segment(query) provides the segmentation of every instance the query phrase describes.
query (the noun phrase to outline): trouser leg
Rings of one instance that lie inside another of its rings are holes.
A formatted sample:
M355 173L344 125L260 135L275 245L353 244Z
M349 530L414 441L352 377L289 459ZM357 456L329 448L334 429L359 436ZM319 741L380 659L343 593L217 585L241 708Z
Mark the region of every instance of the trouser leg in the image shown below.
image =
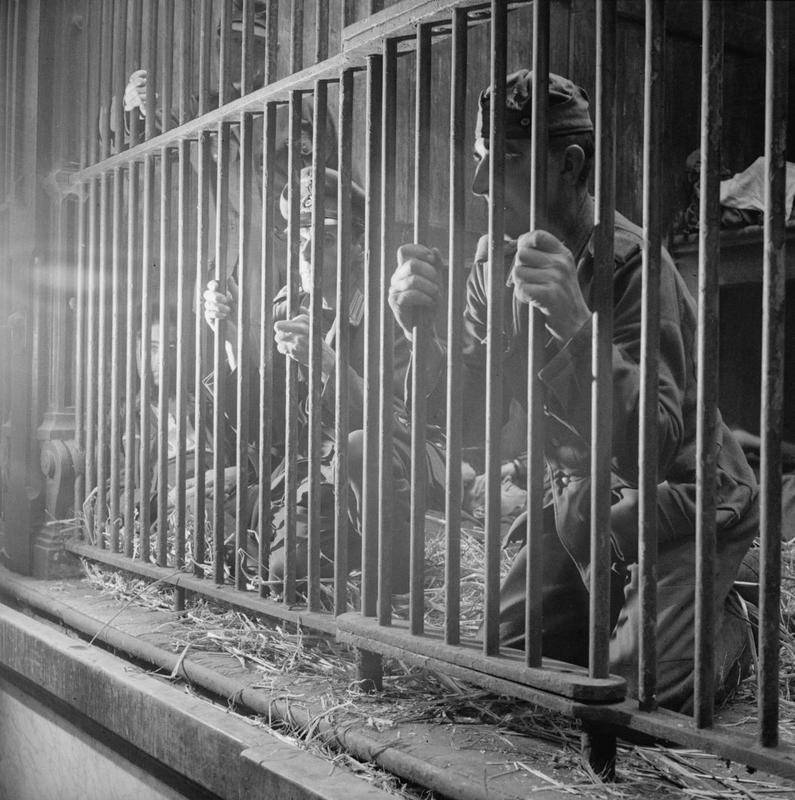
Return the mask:
M589 596L580 574L571 558L562 545L555 530L551 508L545 511L545 529L543 533L543 568L544 582L542 594L543 631L542 650L543 656L585 666L588 658L588 634ZM503 645L519 648L524 647L527 548L523 547L514 560L501 586L500 595L500 640Z
M657 578L657 700L661 706L686 713L692 711L694 662L696 586L695 579L695 539L689 538L662 545L658 551ZM718 532L714 589L716 694L720 697L731 689L730 682L735 679L747 645L747 630L745 621L734 609L728 597L742 560L756 532L758 521L758 510L756 506L734 528ZM633 564L630 568L630 579L625 589L625 599L610 644L610 671L627 679L629 695L637 697L638 679L638 651L641 613L638 592L638 566Z

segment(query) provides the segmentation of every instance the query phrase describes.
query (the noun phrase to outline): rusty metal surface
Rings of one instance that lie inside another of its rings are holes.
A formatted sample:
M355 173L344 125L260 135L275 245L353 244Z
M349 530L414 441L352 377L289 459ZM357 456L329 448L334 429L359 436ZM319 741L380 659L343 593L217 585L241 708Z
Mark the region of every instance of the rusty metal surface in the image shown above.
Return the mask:
M335 614L343 613L347 608L349 565L349 464L348 459L349 411L349 384L347 378L350 368L350 321L349 310L353 277L351 273L353 263L351 258L353 235L351 188L353 160L352 155L354 91L353 70L344 70L340 77L338 105L338 171L339 177L337 199L338 221L336 263L331 262L337 273L336 303L337 315L337 327L335 349L335 391L334 522L334 591L333 607Z
M590 677L584 668L547 660L544 669L526 667L522 653L506 647L491 656L482 653L479 643L471 641L455 646L447 645L439 634L428 632L422 638L411 634L408 622L394 619L391 626L380 626L376 620L362 617L353 611L336 617L340 637L345 642L348 634L357 637L357 646L363 646L366 640L369 649L379 652L382 645L404 649L407 657L434 658L451 665L458 665L490 677L497 677L577 700L600 703L624 699L626 692L626 683L623 678L612 675L601 678Z
M283 598L287 604L295 602L296 567L297 477L297 456L299 425L296 412L298 401L298 364L291 358L285 358L280 368L285 370L286 384L285 406L284 507L285 513ZM288 141L288 188L287 249L288 256L286 305L288 318L296 317L299 307L299 251L300 247L299 220L300 200L301 92L295 91L290 94Z
M235 351L236 355L235 458L237 474L237 490L235 494L234 581L237 589L245 589L247 578L243 567L248 544L248 534L251 510L248 500L248 487L250 482L249 457L251 402L250 384L253 365L249 344L249 329L251 294L252 232L251 215L254 163L253 116L244 112L241 116L238 128L238 160L234 168L238 171L239 192L238 197L238 226L237 310ZM244 65L248 54L244 54Z
M231 167L230 149L231 127L229 123L220 123L216 135L217 162L215 204L215 266L214 277L220 293L229 292L227 269L229 201L229 174ZM227 324L225 319L216 319L214 326L213 355L213 393L212 416L213 444L212 467L216 489L224 485L224 472L226 464L226 413L228 404L226 395L227 375L226 336ZM216 490L213 494L213 509L212 516L214 581L219 584L224 582L225 534L224 493Z
M171 165L172 149L162 148L159 165L160 179L159 230L160 236L158 266L159 283L158 311L159 343L157 369L158 373L157 410L157 542L156 557L158 565L166 567L168 558L169 510L169 430L171 365L169 361L170 338L169 297L172 282L173 268L169 251L170 240L172 235L171 182Z
M785 199L789 51L788 40L789 9L787 5L768 2L766 6L765 155L767 167L767 180L765 185L762 326L760 494L759 681L758 692L759 744L764 747L776 747L779 739L779 677L782 508L781 485L782 458L781 449L784 400L785 307L786 300L784 227L786 214Z
M392 463L393 354L394 320L387 301L389 284L394 265L395 224L397 84L397 47L395 41L387 39L383 45L382 125L381 140L382 149L381 164L380 279L379 294L381 299L380 322L379 460L378 555L378 592L377 613L380 624L389 625L391 621L391 599L392 537L394 533Z
M543 623L542 609L544 512L543 507L544 483L546 468L544 456L545 441L544 394L539 374L544 365L546 333L544 317L540 310L532 306L528 310L529 321L528 325L527 448L527 475L526 480L527 502L527 549L525 619L525 659L528 667L540 667ZM543 228L545 224L547 197L547 173L548 129L547 114L548 92L537 90L548 85L549 65L550 9L548 0L537 0L533 7L533 100L531 114L531 158L534 165L530 190L530 231Z
M140 359L139 430L139 497L146 499L139 504L139 522L140 538L139 559L148 562L150 554L150 539L151 509L149 499L151 495L151 466L150 445L151 423L151 404L149 400L152 389L151 372L151 264L153 260L153 236L155 167L153 157L147 155L142 166L143 180L140 262L140 322L139 337Z
M377 612L378 585L378 515L379 411L379 336L383 298L380 292L380 247L381 145L382 55L376 54L367 58L366 89L366 145L364 245L365 344L363 429L361 521L362 527L362 615L375 616Z
M427 390L425 384L431 321L421 310L417 310L412 331L410 482L410 616L412 634L422 635L424 624L424 589L426 488L428 480L426 463ZM415 64L414 167L413 227L415 243L427 242L430 200L431 94L432 67L431 56L431 31L429 26L421 23L417 29L417 42Z
M112 211L112 234L111 317L111 334L110 357L111 367L110 408L111 412L109 445L110 458L109 545L113 553L119 550L119 533L121 521L120 506L120 487L121 465L123 455L121 429L124 419L118 411L121 407L123 362L121 358L123 281L121 260L122 256L122 206L124 194L123 177L124 171L120 168L114 171L111 201Z
M664 3L660 0L646 0L646 11L644 78L643 222L643 251L642 255L643 285L641 316L641 359L638 472L639 476L639 543L639 594L643 622L639 640L638 675L638 700L641 710L652 710L656 704L656 604L658 441L658 381L660 312L661 216L661 144L663 97Z
M594 376L591 392L591 494L590 504L591 566L589 621L589 672L593 678L607 675L609 666L610 610L610 577L611 555L610 534L612 426L612 390L613 306L615 182L616 34L616 10L614 0L597 0L595 113L594 118L596 148L595 169L594 271L592 296L593 310L593 351Z
M310 610L317 611L320 606L320 537L321 515L321 419L323 410L321 403L322 381L321 366L323 339L323 272L334 267L324 262L325 222L325 204L326 192L318 187L325 187L327 108L327 83L317 80L314 92L313 144L311 173L313 187L311 215L311 271L312 289L309 301L310 337L308 388L308 451L309 455L308 474L309 483L307 581L307 599ZM345 315L341 310L345 306L337 306L337 327Z
M696 465L696 607L694 697L694 717L699 728L712 724L714 709L714 657L715 627L714 588L716 513L715 499L718 419L716 402L718 385L718 280L720 253L719 229L720 223L719 189L722 134L723 54L723 10L722 3L705 0L703 8L701 103L701 149L697 358L698 412Z
M491 0L491 46L490 83L491 87L489 133L488 222L489 250L487 306L486 381L486 492L485 529L485 569L483 649L485 655L495 655L499 650L499 578L501 531L501 438L503 397L502 386L503 328L505 282L504 265L504 220L505 120L507 60L507 6L497 0Z
M271 421L276 412L276 406L273 389L274 360L273 355L273 299L277 290L275 284L278 272L275 264L273 234L276 228L275 177L275 137L276 103L267 103L264 110L263 137L263 181L260 280L259 377L259 395L260 401L258 421L258 485L257 500L259 512L258 529L258 555L257 574L260 596L267 594L268 559L271 537L271 520L272 516L270 487L271 483Z
M452 30L450 105L450 177L449 246L447 344L447 440L445 486L446 490L445 505L446 536L445 549L445 642L452 646L460 642L461 576L461 514L462 478L461 470L463 433L462 354L459 345L463 332L463 312L466 288L465 274L456 267L466 259L464 239L466 227L466 212L464 171L466 142L467 46L467 12L463 9L455 9Z
M136 464L135 443L138 388L135 319L140 296L138 276L140 260L138 215L131 211L138 208L140 193L140 172L137 164L131 163L128 170L127 193L127 208L130 212L127 216L126 309L125 362L125 390L124 419L125 423L124 442L124 478L123 519L124 523L123 552L129 558L133 557L135 519L136 515L135 490L137 479L135 468Z

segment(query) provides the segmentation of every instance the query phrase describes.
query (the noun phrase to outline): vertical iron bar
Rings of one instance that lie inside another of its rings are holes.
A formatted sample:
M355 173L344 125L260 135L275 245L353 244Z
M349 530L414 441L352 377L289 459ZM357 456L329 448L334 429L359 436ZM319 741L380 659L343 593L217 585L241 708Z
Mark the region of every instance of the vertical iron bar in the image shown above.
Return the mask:
M718 418L716 403L718 384L718 281L720 255L720 215L719 196L723 76L723 9L721 3L705 0L703 6L701 109L701 157L700 200L697 359L697 398L698 408L696 472L696 600L694 697L694 716L697 727L712 726L714 708L715 624L714 586L716 517L715 498Z
M595 125L596 153L594 243L593 321L593 340L592 359L594 375L591 398L591 560L589 643L589 675L600 679L609 675L610 600L610 511L611 503L613 298L615 191L616 0L597 0L596 57L596 102Z
M467 77L467 11L461 7L453 10L450 108L449 273L447 336L447 430L445 519L446 523L445 570L445 643L458 644L460 640L461 515L462 478L461 472L463 431L462 364L463 311L465 296L465 273L459 266L465 259L464 248L466 226L465 177L465 145Z
M127 220L128 228L127 234L126 341L125 421L124 448L125 453L124 470L124 554L131 559L134 553L136 464L135 441L136 434L137 398L143 396L136 393L138 382L136 348L136 312L139 300L138 291L138 272L139 254L138 237L139 173L137 161L129 163L128 174Z
M166 131L173 127L172 101L173 93L173 63L174 41L174 2L166 2L159 5L163 16L163 23L162 36L159 43L160 56L159 61L159 67L161 82L162 130Z
M202 297L207 269L210 261L209 251L211 176L211 131L201 131L198 136L196 156L197 168L197 223L194 304L195 319L194 326L194 433L195 437L194 458L193 548L194 574L200 577L204 574L201 566L206 559L206 514L205 481L208 414L203 383L205 364L209 349L204 319ZM206 75L202 85L206 86Z
M100 159L107 158L111 152L110 131L112 79L113 53L113 23L114 3L110 0L102 3L99 63L100 74L98 91L99 107Z
M190 0L183 0L181 8L181 27L183 32L182 47L178 57L177 80L177 98L178 120L179 124L186 122L191 117L191 73L193 48L192 43L192 23L194 11Z
M214 327L213 371L213 471L214 479L213 525L214 547L214 580L218 585L224 582L225 533L224 526L224 476L226 449L226 334L227 330L226 319L216 319ZM227 287L228 226L229 214L229 182L231 125L226 122L220 122L217 129L216 215L215 224L215 278L219 292L225 292Z
M210 87L210 70L211 50L213 37L212 30L212 0L199 0L199 54L198 77L198 114L202 115L209 110ZM202 136L207 134L200 134L200 142Z
M290 72L293 74L300 71L303 66L303 58L304 0L292 0L291 5L290 38Z
M165 145L160 151L160 183L159 302L159 326L158 375L157 463L158 467L157 492L157 562L159 566L167 566L168 539L169 449L169 427L170 405L169 388L171 380L168 354L170 347L169 291L172 271L170 261L169 247L171 232L171 211L170 206L171 184L171 153Z
M223 105L230 100L233 95L231 83L232 79L230 65L231 45L231 19L232 13L231 0L221 0L220 4L219 39L219 57L218 66L219 74L218 97L219 106Z
M254 13L254 0L243 0L243 6L242 11L243 23L241 47L241 72L240 76L241 96L251 91L253 85Z
M126 39L128 12L128 0L116 0L113 54L113 78L111 91L115 102L110 105L113 112L113 123L115 146L115 152L121 152L124 148L124 121L123 98L126 81L125 71Z
M383 299L380 293L379 278L380 270L380 250L381 146L382 54L367 56L366 99L366 149L364 259L364 289L366 308L364 320L365 342L363 431L361 519L362 547L362 615L376 616L378 592L378 483L379 367L378 363L379 349L380 314Z
M545 466L544 396L539 374L544 365L546 332L544 316L537 308L530 306L528 310L527 457L527 554L525 618L525 664L530 667L541 667L543 618L542 611L544 515L543 505ZM531 157L533 166L530 207L530 231L546 227L548 127L547 112L548 105L550 6L548 0L537 0L533 6L533 101L531 115Z
M258 497L259 521L258 575L260 596L265 596L267 592L269 549L272 536L271 474L271 451L272 445L271 422L276 409L273 396L273 299L275 295L278 270L274 257L273 233L276 228L276 211L275 138L277 103L265 103L263 129L263 153L261 278L259 343L260 348L259 419L259 434ZM270 4L268 12L269 24L274 4Z
M491 85L489 161L489 254L488 277L486 423L486 480L484 625L483 650L485 655L497 655L499 650L499 571L501 507L500 448L502 421L502 340L505 281L504 270L504 220L505 120L507 54L507 5L496 0L491 1L491 40L490 81Z
M250 114L242 113L239 128L239 184L238 213L239 225L237 281L238 285L236 357L237 361L236 406L237 437L236 442L237 490L235 497L235 585L237 589L245 589L246 583L244 564L248 534L250 508L248 501L248 469L250 374L249 336L250 300L249 280L251 265L251 213L252 177L254 170L253 147L253 118ZM249 71L247 80L251 80Z
M278 3L271 2L267 4L266 13L266 45L264 79L265 86L276 79L278 48Z
M430 321L426 315L418 312L413 325L412 340L411 437L410 550L410 628L413 635L422 635L424 627L424 569L426 492L427 480L426 455L427 394L425 384L427 354L430 332ZM416 65L414 183L414 241L421 243L427 241L430 201L429 192L431 113L431 25L419 24L416 36Z
M141 321L139 362L140 366L139 423L139 454L140 542L139 557L146 562L150 559L151 494L151 399L151 336L150 277L153 238L152 223L154 216L154 156L146 154L143 161L143 189L140 304Z
M122 368L121 349L122 325L122 220L123 172L118 166L114 171L112 201L112 277L111 294L112 298L111 321L111 379L110 412L111 420L110 443L110 524L109 535L111 552L119 552L120 507L121 449L121 428L122 418L119 412L121 401L121 372Z
M766 7L765 159L767 167L764 220L762 357L760 485L760 567L759 678L758 698L759 742L764 748L778 745L779 694L779 646L781 563L781 454L785 336L786 263L785 258L785 200L788 79L788 5L767 0Z
M350 302L352 222L351 200L353 119L353 69L347 69L342 72L339 87L339 115L338 148L339 177L337 198L338 232L336 261L337 279L336 305L337 313L336 357L335 362L335 461L334 480L335 509L334 614L342 614L347 608L349 489L348 447L349 423L348 409L349 399L348 382L350 338L349 306Z
M96 456L97 472L97 490L95 512L95 522L98 533L97 545L101 547L105 546L105 526L107 519L107 480L108 476L107 463L109 453L108 442L109 410L107 406L108 338L108 290L110 261L108 252L110 243L108 219L109 189L110 173L102 173L99 179L99 213L98 308L97 365L96 386L91 388L97 393L97 452Z
M97 395L95 390L97 369L97 272L98 268L97 237L97 178L91 178L88 187L88 273L86 299L87 308L86 315L86 414L85 489L89 495L96 491L96 431ZM87 532L93 544L96 515L92 515Z
M313 187L311 215L311 259L312 289L310 299L310 343L308 387L309 412L308 429L308 472L309 484L307 578L307 603L310 611L318 611L320 607L320 547L321 501L321 422L322 418L321 397L322 382L321 365L323 338L322 323L325 219L325 168L327 97L327 85L325 81L316 81L314 91L313 149L311 170ZM343 309L337 305L337 326L345 315Z
M79 186L78 212L76 301L74 398L75 404L75 441L77 453L85 455L85 410L87 381L86 376L86 290L88 266L87 208L89 188L85 182ZM87 1L82 4L83 13L82 64L82 96L80 132L80 168L86 167L88 160L89 134L90 123L88 113L89 100L88 96L91 80L90 72L89 39L90 24L88 14L90 9ZM75 471L74 498L74 511L76 518L81 516L86 492L85 469L77 467ZM6 29L6 38L10 34Z
M155 87L157 87L157 56L156 52L157 34L157 9L156 0L143 0L141 56L142 67L147 73L147 90L145 104L145 139L150 139L156 134L157 130L156 118L157 112ZM164 109L162 113L170 113Z
M298 421L296 417L298 364L288 356L285 360L286 380L285 417L285 477L284 484L285 528L285 541L283 595L284 601L289 604L295 602L297 495L297 467ZM287 318L292 318L298 313L299 299L299 259L300 237L299 233L300 175L301 165L300 150L301 128L301 91L292 90L290 94L288 136L288 230L287 239L288 261L287 286Z
M125 85L129 74L141 67L142 12L142 0L129 0L130 6L129 12L130 26L130 43L126 58L127 74L123 78ZM128 144L132 147L140 142L142 118L139 110L135 109L130 115L130 140ZM124 86L122 86L122 94L118 96L118 101L123 110L123 98ZM122 111L122 125L124 116Z
M380 250L380 264L381 268L379 293L381 298L379 422L379 498L378 521L379 540L378 557L378 617L380 625L391 625L391 577L393 544L392 539L395 534L393 484L392 414L393 406L393 367L394 321L387 299L394 258L395 230L396 136L397 106L397 40L385 39L383 49L382 127Z
M329 42L329 3L317 2L316 7L316 11L315 28L316 32L315 53L315 62L317 65L328 58Z
M656 706L656 618L657 614L656 573L658 542L657 515L658 451L658 374L659 358L661 241L662 223L660 198L662 193L660 165L663 99L664 4L662 0L646 0L645 40L643 162L643 247L642 258L643 282L641 317L640 402L638 472L639 476L639 596L642 613L639 646L638 699L641 710L653 710Z
M185 340L185 275L188 252L188 223L190 168L190 142L182 139L178 144L177 211L176 316L174 375L175 399L174 407L176 443L174 489L176 493L174 508L174 566L179 568L185 565L186 517L186 442L187 438ZM181 587L174 590L175 610L183 610L185 594ZM181 104L181 114L185 106ZM182 83L180 75L180 89Z

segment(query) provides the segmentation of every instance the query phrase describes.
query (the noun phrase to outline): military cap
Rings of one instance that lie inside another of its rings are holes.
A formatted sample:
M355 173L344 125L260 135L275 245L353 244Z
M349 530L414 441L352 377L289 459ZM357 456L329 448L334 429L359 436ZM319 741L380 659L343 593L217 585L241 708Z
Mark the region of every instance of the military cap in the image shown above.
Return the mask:
M551 137L594 131L593 124L589 112L589 99L586 91L566 78L550 73L548 87L548 132ZM507 139L527 138L531 137L531 128L533 74L531 70L523 69L508 75L506 82L506 100L505 135ZM491 86L480 93L475 138L489 138Z
M312 166L302 168L300 175L300 199L299 204L300 226L307 226L311 225L312 208L314 189L312 182ZM337 222L338 214L337 202L338 182L338 172L329 168L325 168L325 198L324 213L325 221ZM351 182L351 212L352 222L363 227L364 219L365 193L355 182ZM282 191L280 199L280 212L287 222L289 209L288 192L290 184L286 184Z

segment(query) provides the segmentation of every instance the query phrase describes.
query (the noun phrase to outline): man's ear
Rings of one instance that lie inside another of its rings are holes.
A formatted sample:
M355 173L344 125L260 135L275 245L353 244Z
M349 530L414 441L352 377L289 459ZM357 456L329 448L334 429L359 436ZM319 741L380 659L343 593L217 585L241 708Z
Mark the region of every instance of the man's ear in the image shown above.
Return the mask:
M573 185L577 185L581 174L585 164L585 154L583 148L576 144L567 145L564 155L562 173L565 180Z

